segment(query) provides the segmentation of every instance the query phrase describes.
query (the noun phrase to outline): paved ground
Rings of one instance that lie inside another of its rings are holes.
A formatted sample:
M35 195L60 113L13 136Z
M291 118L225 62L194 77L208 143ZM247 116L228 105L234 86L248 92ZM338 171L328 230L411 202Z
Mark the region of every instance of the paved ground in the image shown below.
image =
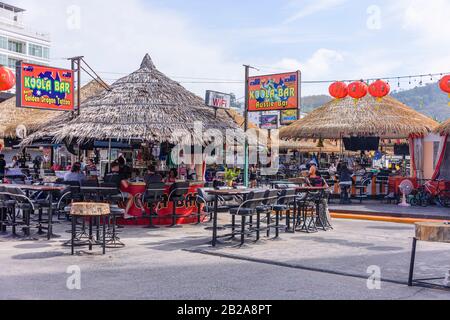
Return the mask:
M138 228L126 228L121 237L128 246L124 249L110 250L106 256L82 252L73 257L69 255L69 249L60 245L68 236L64 232L69 226L60 224L55 230L65 238L54 241L23 242L0 238L0 299L176 299L180 300L199 299L236 299L240 300L291 299L450 299L450 291L406 287L411 239L413 235L413 226L384 223L346 220L338 220L334 222L335 230L312 235L304 234L283 234L280 241L264 241L260 244L237 248L233 245L225 245L215 249L208 246L210 232L204 230L204 226L190 226L179 229L161 229L154 231ZM419 276L443 276L450 268L450 246L440 244L420 243L417 270ZM381 270L382 281L380 290L368 290L367 285L367 268L371 266L378 266ZM81 271L81 290L68 290L66 284L69 276L66 272L69 266L78 266Z
M351 205L341 205L335 202L339 200L334 200L335 203L330 204L330 210L334 212L345 213L374 214L384 216L389 216L411 218L440 219L450 219L450 208L445 208L437 206L419 207L403 207L392 204L383 204L378 201L365 201L361 204L356 201Z

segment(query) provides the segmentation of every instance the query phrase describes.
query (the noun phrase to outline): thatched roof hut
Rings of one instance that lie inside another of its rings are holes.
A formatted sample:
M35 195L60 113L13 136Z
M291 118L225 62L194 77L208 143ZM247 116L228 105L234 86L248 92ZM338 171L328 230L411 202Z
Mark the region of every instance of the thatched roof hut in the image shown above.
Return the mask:
M203 99L188 91L178 83L172 80L156 69L148 53L144 58L139 69L131 74L120 79L110 86L110 90L102 92L82 105L80 116L72 120L61 118L58 124L45 128L45 126L36 134L25 140L23 145L27 145L35 139L39 139L47 136L54 137L55 142L68 141L74 141L83 142L91 140L106 140L110 139L125 140L137 140L167 142L178 142L173 136L176 131L191 133L195 143L204 143L202 134L197 135L193 125L197 122L202 122L204 130L217 129L224 133L228 129L237 129L236 125L231 119L220 114L216 117L213 109L206 106Z
M397 100L389 96L382 99L378 100L369 95L355 103L354 99L350 98L332 101L308 114L305 118L298 121L280 130L280 138L287 139L318 138L327 139L338 139L344 136L377 136L381 138L388 138L396 139L407 138L411 134L427 134L433 131L439 125L436 121L408 107Z
M437 133L443 135L450 135L450 119L440 125L435 131Z
M301 141L289 140L279 140L279 149L290 149L297 150L303 152L311 152L336 153L340 152L340 143L339 141L335 143L331 141L327 140L323 141L323 148L318 147L318 141L305 139ZM244 130L245 122L245 118L238 112L232 109L228 109L226 110L221 110L219 111L232 118L235 123ZM255 124L249 120L248 128L255 130L258 137L249 137L249 141L255 141L259 137L259 141L268 141L268 131L260 128Z
M16 138L16 128L20 125L24 125L28 133L34 132L44 124L51 123L58 117L61 116L61 112L54 111L33 109L17 108L16 105L16 97L13 97L0 104L0 138ZM93 80L81 88L80 97L82 102L95 95L96 95L105 89L98 82ZM75 100L77 100L77 96L75 93Z

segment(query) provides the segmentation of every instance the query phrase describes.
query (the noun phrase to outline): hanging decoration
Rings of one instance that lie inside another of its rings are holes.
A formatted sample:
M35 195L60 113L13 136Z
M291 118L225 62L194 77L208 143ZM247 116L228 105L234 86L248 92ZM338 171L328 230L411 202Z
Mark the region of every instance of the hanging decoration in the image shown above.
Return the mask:
M440 89L444 92L448 93L450 100L450 75L446 75L441 79L439 83ZM449 104L448 102L449 106L450 106L450 101Z
M368 87L369 94L378 99L381 99L389 94L391 89L389 84L384 81L380 80L377 80Z
M357 103L359 99L360 99L366 96L368 92L368 88L367 84L362 81L358 81L352 83L348 86L349 96L355 99L355 103Z
M334 83L330 85L329 90L330 95L336 99L342 99L348 96L348 86L343 82L334 82Z
M16 82L16 78L12 70L4 66L0 66L0 91L6 91L11 89L15 86Z

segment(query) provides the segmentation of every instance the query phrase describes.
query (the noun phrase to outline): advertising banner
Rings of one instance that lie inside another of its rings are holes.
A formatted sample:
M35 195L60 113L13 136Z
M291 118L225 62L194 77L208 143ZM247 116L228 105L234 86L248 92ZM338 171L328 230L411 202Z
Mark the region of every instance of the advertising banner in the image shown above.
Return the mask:
M231 108L231 95L214 91L208 90L206 93L206 97L205 101L208 106L216 108L227 109Z
M269 130L273 130L278 129L278 115L261 115L260 128L262 129Z
M74 71L32 64L21 62L17 67L17 107L22 108L30 108L63 111L74 111Z
M285 110L280 112L280 121L281 125L288 125L293 123L298 120L298 110Z
M275 111L282 110L291 110L300 108L300 72L289 73L251 77L249 79L249 112Z

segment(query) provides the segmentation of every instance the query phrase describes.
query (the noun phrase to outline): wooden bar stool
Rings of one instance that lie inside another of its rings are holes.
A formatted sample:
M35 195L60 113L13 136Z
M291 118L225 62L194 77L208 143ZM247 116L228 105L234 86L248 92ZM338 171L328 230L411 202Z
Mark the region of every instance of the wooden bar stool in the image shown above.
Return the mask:
M111 212L109 204L101 203L81 203L73 203L71 209L72 226L71 239L71 254L74 255L75 253L75 246L80 246L89 245L89 251L92 251L94 245L98 245L102 246L103 254L107 253L106 252L106 229L107 219ZM78 218L87 219L89 223L89 239L87 243L76 243L76 226ZM96 234L96 238L94 241L93 228L93 223L96 219L97 230ZM100 237L100 225L101 223L103 228L102 237Z

